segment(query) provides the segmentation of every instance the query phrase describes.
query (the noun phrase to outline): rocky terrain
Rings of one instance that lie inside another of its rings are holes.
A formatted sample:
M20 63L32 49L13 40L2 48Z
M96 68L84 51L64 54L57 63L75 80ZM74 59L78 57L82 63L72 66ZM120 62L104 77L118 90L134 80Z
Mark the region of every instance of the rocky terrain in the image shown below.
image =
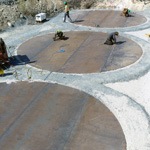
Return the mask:
M59 0L0 0L0 31L2 31L8 28L25 24L34 24L34 20L35 14L42 12L45 12L47 15L47 17L51 17L63 11L63 2L65 1ZM67 0L69 3L71 8L73 9L77 9L104 8L113 8L122 9L123 7L127 7L136 11L145 9L149 8L150 4L150 0Z

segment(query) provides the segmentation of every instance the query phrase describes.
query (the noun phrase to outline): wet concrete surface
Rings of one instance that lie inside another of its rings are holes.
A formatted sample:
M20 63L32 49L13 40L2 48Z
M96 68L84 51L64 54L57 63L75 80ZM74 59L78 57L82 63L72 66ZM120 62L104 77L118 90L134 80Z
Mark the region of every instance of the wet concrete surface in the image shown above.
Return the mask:
M125 17L120 15L121 13L121 11L109 10L96 10L94 11L86 11L78 12L74 14L71 15L71 17L75 24L80 25L95 27L106 28L124 27L126 27L135 26L143 23L146 22L146 18L142 16L135 13L131 13L131 17Z
M3 150L59 150L65 149L66 150L91 150L103 149L108 150L112 149L119 150L125 150L126 146L125 138L122 130L119 123L113 114L99 101L85 93L68 87L61 86L57 84L41 83L37 83L19 82L17 83L13 83L10 85L1 82L0 87L1 93L0 100L0 149Z
M104 43L107 38L108 34L104 33L88 32L64 32L65 36L69 39L65 40L52 41L54 34L50 34L33 38L22 44L18 49L18 54L23 62L27 60L24 59L28 58L28 60L35 63L29 64L38 68L51 71L67 73L85 73L102 72L122 68L131 64L135 62L139 59L142 54L141 47L133 41L124 37L120 36L117 39L117 44L113 45L105 45Z

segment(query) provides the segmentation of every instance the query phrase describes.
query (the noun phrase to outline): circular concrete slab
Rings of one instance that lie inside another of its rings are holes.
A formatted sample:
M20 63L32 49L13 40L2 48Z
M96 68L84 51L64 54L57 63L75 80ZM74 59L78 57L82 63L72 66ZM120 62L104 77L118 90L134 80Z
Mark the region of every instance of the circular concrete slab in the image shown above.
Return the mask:
M103 44L107 38L108 35L106 33L86 32L68 32L64 33L67 38L64 40L53 41L54 34L50 34L42 36L39 36L29 40L21 45L18 49L18 56L22 61L27 63L30 61L33 66L41 69L58 72L69 73L89 73L106 71L113 70L124 67L133 63L139 59L142 54L142 51L139 45L132 41L126 38L119 36L117 40L118 42L117 44L112 46Z
M81 11L75 12L75 13L71 15L71 17L75 24L81 25L94 27L107 28L127 27L134 26L144 23L147 19L143 16L139 15L135 13L131 13L132 16L130 17L125 17L120 15L121 13L121 11L109 10L94 10L92 11Z
M99 101L83 92L70 88L62 86L56 84L38 83L34 83L20 82L20 83L8 85L4 83L1 83L0 90L1 90L0 101L0 144L1 150L15 150L19 149L30 150L71 150L94 150L103 149L108 150L112 149L119 150L126 150L126 145L125 138L119 123L112 113Z

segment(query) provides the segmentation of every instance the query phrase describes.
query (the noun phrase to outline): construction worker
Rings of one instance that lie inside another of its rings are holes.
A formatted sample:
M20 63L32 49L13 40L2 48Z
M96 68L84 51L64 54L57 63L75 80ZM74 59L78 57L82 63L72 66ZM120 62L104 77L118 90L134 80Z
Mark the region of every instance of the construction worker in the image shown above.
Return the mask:
M110 33L105 43L103 44L111 45L116 44L116 36L120 35L119 34L118 32L114 32Z
M70 19L69 11L69 7L67 2L64 2L65 8L65 12L63 20L63 22L66 22L66 15L69 19L71 23L72 21L71 17Z
M63 38L64 40L64 36L62 31L61 30L57 30L53 39L54 41L58 39L62 40Z
M132 16L130 14L131 11L127 8L124 8L121 14L123 16L128 17Z

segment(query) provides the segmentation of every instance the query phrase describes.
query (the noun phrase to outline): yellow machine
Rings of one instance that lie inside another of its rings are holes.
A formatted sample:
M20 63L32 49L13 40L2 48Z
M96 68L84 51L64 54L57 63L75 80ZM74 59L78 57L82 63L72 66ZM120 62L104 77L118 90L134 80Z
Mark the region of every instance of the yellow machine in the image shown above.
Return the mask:
M3 75L4 74L4 70L2 69L0 69L0 75Z

